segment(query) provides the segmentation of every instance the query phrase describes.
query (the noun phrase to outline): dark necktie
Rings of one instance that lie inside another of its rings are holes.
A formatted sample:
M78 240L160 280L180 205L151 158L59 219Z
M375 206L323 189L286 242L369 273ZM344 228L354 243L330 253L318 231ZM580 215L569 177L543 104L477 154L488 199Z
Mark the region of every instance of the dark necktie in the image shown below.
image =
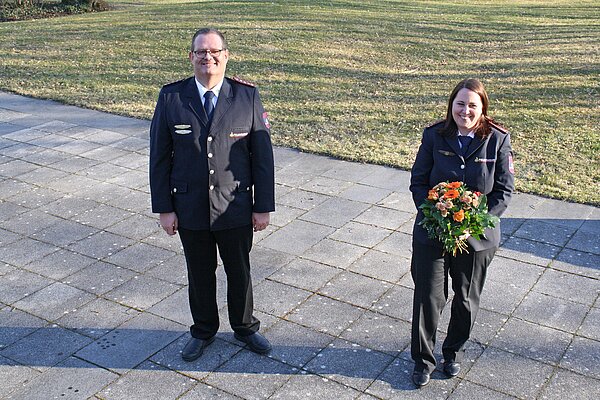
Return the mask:
M463 156L466 155L467 151L472 140L472 138L468 136L457 135L462 146L461 147L462 154Z
M205 100L204 104L204 108L208 119L209 124L211 121L214 108L213 102L214 94L212 91L207 91L204 95Z

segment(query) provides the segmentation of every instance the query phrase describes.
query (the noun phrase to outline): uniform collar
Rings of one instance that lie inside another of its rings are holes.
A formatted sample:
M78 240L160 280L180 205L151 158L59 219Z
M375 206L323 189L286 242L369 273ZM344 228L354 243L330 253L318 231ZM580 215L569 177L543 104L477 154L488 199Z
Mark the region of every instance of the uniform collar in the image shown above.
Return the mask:
M194 77L197 88L201 99L204 100L204 94L209 90L213 92L215 96L215 99L217 99L221 90L221 88L223 84L223 80L222 80L216 85L211 89L206 88Z

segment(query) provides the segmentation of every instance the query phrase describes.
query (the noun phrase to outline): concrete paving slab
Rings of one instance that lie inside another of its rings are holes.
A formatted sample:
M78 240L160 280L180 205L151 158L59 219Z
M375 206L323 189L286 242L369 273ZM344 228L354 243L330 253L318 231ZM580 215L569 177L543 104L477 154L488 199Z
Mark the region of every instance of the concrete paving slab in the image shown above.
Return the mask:
M45 321L40 318L11 307L5 307L0 310L0 321L2 321L2 325L0 328L0 350L14 343L22 338L27 336L39 329L47 325L47 321Z
M96 298L96 299L64 315L56 320L56 324L86 336L97 339L107 334L116 327L140 314L138 311L133 309L102 298Z
M553 371L553 367L549 365L491 347L488 347L477 360L466 376L467 380L500 392L505 393L520 398L537 398L539 395L543 386L549 379Z
M600 386L597 380L570 372L563 370L558 370L555 375L551 378L550 383L546 386L541 394L542 399L561 400L565 399L576 400L585 400L600 397Z
M598 342L587 338L579 337L575 337L570 345L561 361L560 366L564 368L596 379L600 379L600 354L598 351Z
M339 269L306 259L296 258L288 264L282 267L269 276L269 280L277 282L314 292L318 291L321 288L335 276L343 272Z
M480 308L506 315L510 315L523 300L529 290L529 289L517 286L515 283L503 283L490 279L485 282L485 295L482 295L480 302Z
M344 339L350 342L358 344L365 348L369 348L381 352L386 353L394 357L406 349L410 344L410 324L406 322L377 313L369 311L367 311L356 321L339 336Z
M378 244L392 233L391 230L370 225L358 223L359 222L350 221L335 232L330 238L340 241L365 247L371 248Z
M538 325L515 318L510 318L491 342L490 345L519 355L550 364L555 365L560 361L565 351L573 339L573 335L565 332L543 326Z
M388 316L408 322L412 320L412 302L413 290L398 285L394 285L375 303L372 305L371 310Z
M303 253L303 257L318 262L342 269L346 268L362 256L367 250L367 248L325 238Z
M206 400L216 399L223 400L237 400L241 398L215 388L207 384L199 383L190 391L180 398L182 400L207 399Z
M318 208L314 208L302 216L302 220L327 225L332 227L339 228L369 208L366 204L341 198L331 198L320 204Z
M4 357L0 356L0 379L3 383L0 387L0 397L4 398L8 398L9 394L15 391L19 390L29 382L34 381L37 376L42 373L27 366L19 365Z
M318 295L314 295L293 310L288 317L289 320L314 329L319 332L328 333L328 334L338 336L365 312L363 310L346 303Z
M129 371L110 384L97 395L102 399L127 400L145 400L155 398L158 396L165 398L176 398L195 386L195 381L188 378L154 363L147 361L136 368Z
M185 332L185 328L181 325L150 314L144 313L126 322L83 348L76 353L77 357L110 370L119 371L131 369L139 365L165 346L175 340Z
M261 330L275 345L270 357L255 355L234 338L227 320L226 281L222 267L217 271L219 316L222 322L216 340L196 362L185 363L179 355L190 334L186 271L180 240L164 235L151 212L147 176L149 122L0 92L0 382L0 398L147 398L159 392L164 399L350 398L363 399L597 398L600 386L598 325L600 265L597 236L600 231L600 208L516 193L502 221L502 246L490 267L481 305L459 377L448 379L437 368L428 387L416 391L410 379L413 368L409 348L413 285L409 271L415 206L408 188L410 173L393 168L342 161L285 148L275 147L277 210L268 229L255 235L252 259L256 317L261 320ZM439 359L449 315L449 305L442 314L435 353Z
M329 379L320 376L307 374L294 375L286 384L285 384L270 398L274 399L291 400L317 399L315 398L346 400L356 399L360 392L344 385L339 384Z
M96 295L102 295L133 278L136 274L134 271L110 264L105 262L99 261L92 264L71 275L64 279L64 283Z
M226 390L238 396L249 399L263 399L269 397L288 381L293 374L297 373L298 369L270 358L252 353L246 350L237 353L214 372L210 373L204 381L208 384L219 389Z
M570 301L531 291L515 311L514 315L527 321L565 331L573 334L580 327L583 320L590 309L588 306Z
M411 378L414 366L413 362L402 358L396 358L371 384L365 392L373 396L377 399L395 400L398 399L418 399L447 398L458 381L446 379L440 372L436 371L431 375L432 383L421 389L416 389L412 383Z
M52 283L52 280L40 276L21 269L16 268L2 276L3 285L0 294L0 301L8 305L10 305L17 301L26 297Z
M284 320L278 320L268 331L268 336L274 349L268 356L282 362L298 368L303 368L308 362L314 358L333 341L336 337L323 333L317 332L314 330L295 323Z
M343 272L333 278L323 287L317 292L328 297L367 309L373 306L392 286L391 284L382 283L372 278L361 275L351 272Z
M46 371L60 362L65 360L77 351L91 342L92 339L60 327L49 325L38 329L31 334L22 338L10 345L0 351L0 355L16 362L20 364L29 366L41 372Z
M600 293L600 287L597 280L585 277L574 275L551 269L547 269L534 287L536 291L564 299L589 305L593 305Z
M179 286L161 280L148 275L136 275L131 279L112 290L104 294L105 297L120 304L140 310L144 310L149 308L163 299L169 296L179 289Z
M383 282L398 283L410 270L410 260L405 258L376 250L369 250L356 261L348 267L348 270L366 276L376 279Z
M117 375L76 358L72 357L59 364L55 367L27 382L22 389L15 392L8 398L13 399L39 399L46 398L69 399L88 399L118 377Z
M600 325L600 308L596 307L592 307L587 315L586 315L584 320L578 331L579 334L588 338L600 341L600 331L598 328Z
M269 280L266 280L255 286L253 291L255 300L255 309L259 310L271 315L282 317L298 307L299 305L303 304L306 299L311 296L311 292Z

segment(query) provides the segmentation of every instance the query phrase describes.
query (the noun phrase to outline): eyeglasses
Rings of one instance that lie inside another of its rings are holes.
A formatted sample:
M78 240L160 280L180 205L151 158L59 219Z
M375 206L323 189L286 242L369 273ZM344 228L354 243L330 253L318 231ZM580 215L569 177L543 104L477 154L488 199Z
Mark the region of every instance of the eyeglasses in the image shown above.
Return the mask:
M198 57L204 57L210 54L213 57L219 57L223 51L227 49L210 50L212 49L202 49L200 50L196 50L192 52Z

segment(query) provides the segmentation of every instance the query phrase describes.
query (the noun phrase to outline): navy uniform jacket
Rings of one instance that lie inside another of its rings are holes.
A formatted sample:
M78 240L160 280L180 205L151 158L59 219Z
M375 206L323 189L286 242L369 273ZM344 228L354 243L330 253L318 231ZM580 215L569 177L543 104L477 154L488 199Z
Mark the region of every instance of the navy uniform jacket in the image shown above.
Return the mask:
M411 182L410 187L415 205L419 207L427 198L429 190L439 183L445 181L463 181L471 191L478 191L487 195L489 213L500 217L507 207L510 201L514 187L514 174L510 136L505 130L493 124L491 132L485 140L475 136L470 144L467 155L463 158L457 135L450 137L443 136L437 132L443 121L424 129L422 141L411 172ZM500 228L499 223L496 228L486 230L485 237L478 241L471 237L466 240L477 251L498 247L500 240ZM441 247L441 242L429 239L426 230L418 224L423 219L423 212L419 210L413 230L413 240L420 243L437 247Z
M220 91L210 127L193 77L180 81L164 86L160 92L150 129L150 184L153 213L176 212L180 228L197 230L222 230L252 224L252 211L261 213L275 211L273 154L268 123L257 89L251 85L226 77Z

